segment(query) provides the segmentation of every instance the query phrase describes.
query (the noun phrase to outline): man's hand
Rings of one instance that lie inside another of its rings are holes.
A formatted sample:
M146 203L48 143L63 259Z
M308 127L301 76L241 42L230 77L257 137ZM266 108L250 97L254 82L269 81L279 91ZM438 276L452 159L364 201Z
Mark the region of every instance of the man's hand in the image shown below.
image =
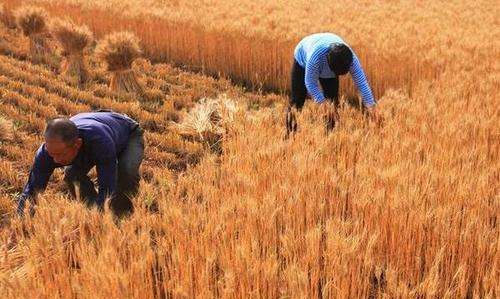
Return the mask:
M21 194L17 195L14 199L17 205L16 211L17 215L22 219L25 215L26 204L28 204L28 211L30 216L32 217L35 215L37 202L38 200L38 194L36 193L32 195L27 195Z
M371 106L366 108L367 114L370 120L371 119L373 121L379 126L382 124L383 120L383 118L380 113L375 107L376 106Z
M17 198L14 199L17 205L16 211L18 216L22 218L23 217L25 216L24 213L26 202L28 202L30 198L29 197L22 194L19 195L15 197ZM30 205L30 209L31 207L33 205Z

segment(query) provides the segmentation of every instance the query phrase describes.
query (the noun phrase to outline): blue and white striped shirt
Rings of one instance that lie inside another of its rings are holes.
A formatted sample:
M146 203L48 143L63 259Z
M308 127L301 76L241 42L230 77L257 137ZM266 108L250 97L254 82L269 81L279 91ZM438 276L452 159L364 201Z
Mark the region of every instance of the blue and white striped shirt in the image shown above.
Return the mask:
M309 93L317 103L323 102L325 97L319 86L318 78L334 78L335 75L328 65L327 57L332 43L339 43L344 44L349 47L340 37L332 33L317 33L308 36L301 40L295 49L294 55L295 59L301 66L305 68L305 84ZM364 105L368 107L375 105L376 103L364 72L356 55L351 49L353 56L353 60L349 71L354 82L358 90L361 94Z

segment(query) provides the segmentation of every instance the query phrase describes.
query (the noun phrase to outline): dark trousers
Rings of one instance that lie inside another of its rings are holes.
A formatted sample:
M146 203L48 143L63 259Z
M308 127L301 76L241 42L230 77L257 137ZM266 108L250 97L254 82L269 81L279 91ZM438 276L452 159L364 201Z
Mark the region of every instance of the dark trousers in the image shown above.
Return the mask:
M131 133L127 147L120 154L118 158L117 183L117 189L115 194L111 197L110 206L112 211L118 216L129 214L133 212L133 206L131 198L138 194L138 190L140 177L139 170L144 154L144 145L143 130L139 127ZM75 186L76 181L80 187L80 197L89 205L96 203L97 193L94 184L88 175L90 169L84 169L68 166L65 170L65 181L72 195L76 197Z
M307 89L305 85L305 70L294 58L291 74L291 91L290 104L300 110L304 105L307 94ZM337 77L333 78L319 78L320 84L323 90L325 97L329 100L335 103L337 107L339 103L338 97L339 85L339 81Z

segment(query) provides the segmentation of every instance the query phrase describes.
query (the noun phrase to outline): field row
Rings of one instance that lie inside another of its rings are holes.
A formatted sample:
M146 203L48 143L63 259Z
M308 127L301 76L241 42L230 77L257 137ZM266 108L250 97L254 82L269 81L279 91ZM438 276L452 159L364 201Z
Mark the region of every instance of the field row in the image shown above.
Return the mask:
M289 35L285 32L268 36L263 32L247 35L246 30L253 28L252 24L246 27L232 26L225 27L218 22L219 26L208 29L210 23L219 21L214 19L202 24L195 20L169 20L168 14L163 15L144 12L147 17L130 13L125 16L118 11L106 9L99 9L91 0L85 6L73 5L70 0L41 3L51 13L56 16L61 15L69 16L79 22L88 25L98 38L117 30L130 30L139 36L147 57L155 61L165 62L214 75L228 77L234 81L256 89L284 91L289 89L289 73L293 60L293 51L299 36L293 34ZM415 84L422 79L435 78L439 76L446 61L437 61L426 55L416 55L404 44L394 45L400 37L393 40L384 36L385 41L380 39L380 32L374 37L369 37L364 40L358 37L352 43L366 70L377 98L383 95L387 88L405 88L410 95ZM350 97L356 93L350 79L344 92ZM370 43L374 43L385 48L374 48ZM10 1L5 2L11 6L18 6ZM333 28L323 27L322 31ZM351 31L344 28L340 31ZM347 41L352 39L346 36Z

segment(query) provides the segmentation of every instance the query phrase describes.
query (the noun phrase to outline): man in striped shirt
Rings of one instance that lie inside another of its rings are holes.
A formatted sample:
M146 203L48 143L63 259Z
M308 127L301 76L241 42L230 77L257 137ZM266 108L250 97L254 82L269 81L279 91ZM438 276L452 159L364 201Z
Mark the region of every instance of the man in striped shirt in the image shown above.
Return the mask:
M300 110L303 106L308 93L317 104L324 103L327 99L338 106L339 76L344 75L349 72L357 88L361 94L363 103L371 113L376 103L362 67L357 57L350 47L338 36L332 33L316 33L308 36L301 40L297 46L294 53L294 62L291 74L291 106ZM292 131L296 130L296 125L290 125L287 115L287 128Z

